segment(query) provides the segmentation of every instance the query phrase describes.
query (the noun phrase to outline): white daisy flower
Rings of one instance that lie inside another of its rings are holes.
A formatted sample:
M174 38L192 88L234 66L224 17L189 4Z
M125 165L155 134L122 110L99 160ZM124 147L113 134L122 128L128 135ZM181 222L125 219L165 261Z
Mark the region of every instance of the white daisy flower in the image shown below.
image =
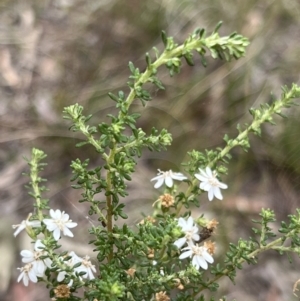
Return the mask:
M30 214L27 219L22 221L21 223L16 225L12 225L12 228L17 230L14 233L15 238L21 231L22 231L27 228L32 228L39 227L41 226L41 222L37 220L29 221L31 214Z
M158 188L162 186L165 183L168 188L169 186L169 188L173 186L173 179L176 180L181 181L187 179L182 173L176 172L171 171L173 170L165 171L165 172L158 169L159 172L157 176L151 179L151 181L157 181L154 186L154 188Z
M192 258L192 264L195 268L199 270L201 266L201 268L206 270L208 268L208 264L206 263L213 263L214 261L213 257L210 255L206 247L202 246L194 245L192 245L181 249L186 251L179 256L179 259L184 259L188 257Z
M201 181L199 188L203 190L208 192L208 195L209 201L212 201L214 197L215 197L220 200L224 199L223 198L220 188L223 189L227 189L228 187L227 185L219 181L216 176L217 176L216 172L211 170L210 167L206 167L205 171L199 168L200 172L200 174L195 174L196 178Z
M194 241L199 241L200 237L198 233L199 232L199 228L194 224L194 221L192 217L190 216L186 221L185 219L180 217L178 220L178 224L182 229L183 233L184 231L185 236L176 240L174 243L174 245L176 245L178 249L182 248L182 247L186 242L188 245L189 246L194 245Z
M43 222L46 226L49 231L54 233L53 234L54 239L58 241L61 235L61 230L65 236L74 237L73 233L69 230L69 228L73 228L77 226L77 223L73 222L69 219L69 215L67 214L63 211L50 209L50 215L53 219L44 219Z
M47 252L42 249L45 248L45 247L41 241L42 240L37 240L34 247L34 251L26 250L22 250L20 254L21 254L23 263L31 263L35 272L36 276L41 277L43 277L45 271L47 267L51 267L52 262L50 258L42 259L39 257L47 255Z
M82 258L81 262L81 266L80 266L76 268L75 269L76 272L86 272L86 274L81 277L85 278L93 279L95 278L93 274L94 273L96 273L96 269L94 265L91 263L90 258L89 256L86 256Z
M75 273L85 272L85 274L78 278L81 280L82 278L86 278L93 279L95 278L93 273L96 273L96 269L94 265L93 266L91 262L89 256L81 257L77 256L75 252L72 251L67 255L72 257L68 261L64 261L62 257L61 259L67 267L72 268L75 264L80 263L82 264L73 270L71 274L69 274L64 270L62 269L58 270L58 272L57 281L61 282L65 279L66 275L77 277ZM72 286L73 282L72 278L68 284L68 286Z
M60 260L66 265L66 269L68 267L72 268L76 263L81 262L82 258L81 258L75 254L76 253L72 251L66 256L71 256L71 257L68 261L64 261L64 257L60 257ZM58 273L57 280L58 282L62 282L68 274L65 270L61 269L57 271L59 272ZM73 283L73 279L72 278L68 284L69 287L71 287ZM71 277L71 275L75 276L75 269L70 275Z
M33 266L33 264L29 263L24 266L25 267L19 268L18 268L21 272L17 280L17 282L21 282L19 281L23 280L23 284L26 286L28 286L29 282L29 280L35 283L37 283L38 279L37 278L36 272Z

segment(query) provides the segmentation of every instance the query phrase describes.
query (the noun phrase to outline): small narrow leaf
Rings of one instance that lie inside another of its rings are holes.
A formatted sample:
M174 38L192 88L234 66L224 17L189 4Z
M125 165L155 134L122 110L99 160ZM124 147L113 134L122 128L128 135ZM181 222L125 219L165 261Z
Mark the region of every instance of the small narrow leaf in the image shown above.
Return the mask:
M146 56L146 62L148 67L152 66L151 65L151 59L149 54L147 51Z
M162 31L161 33L161 37L164 45L166 48L168 44L168 41L167 36L165 31Z
M218 31L222 25L222 23L224 22L220 21L219 22L216 26L213 32L214 33L218 32Z
M204 28L202 28L199 33L199 35L200 39L204 39L206 35L206 32Z
M130 61L128 65L129 68L132 74L136 73L135 72L135 69L134 64Z
M119 98L114 94L110 92L109 91L108 95L112 100L118 102L119 100Z

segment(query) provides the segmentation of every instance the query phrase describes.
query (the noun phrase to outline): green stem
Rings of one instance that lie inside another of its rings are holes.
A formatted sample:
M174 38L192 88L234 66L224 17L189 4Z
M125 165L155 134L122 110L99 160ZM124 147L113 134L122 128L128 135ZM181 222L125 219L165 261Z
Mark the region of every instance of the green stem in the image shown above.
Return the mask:
M111 194L107 196L106 195L106 200L107 212L106 216L107 228L108 233L112 234L113 230L113 220L112 222L113 216L112 196ZM107 186L106 191L108 192L112 191L113 187L112 180L111 176L112 176L110 169L108 169L106 178ZM114 146L113 149L111 149L109 154L107 158L107 163L110 168L110 164L114 162L114 158L116 153L116 147L114 142ZM108 257L108 262L110 262L113 258L113 244L110 244L110 251Z
M33 190L33 195L36 202L37 213L38 217L39 220L42 221L44 217L43 216L41 205L41 191L39 185L41 181L41 179L38 174L39 174L39 162L43 157L44 153L41 151L37 149L33 149L32 154L32 159L30 163L30 172L31 186Z
M247 255L247 258L252 259L250 258L254 258L259 254L263 252L272 249L280 251L283 248L286 252L286 250L291 251L291 249L289 248L283 247L277 244L282 244L284 241L290 237L292 237L295 233L296 231L298 234L299 230L297 229L293 230L285 236L277 239L264 246L260 246L259 248ZM216 276L205 285L205 287L200 288L197 292L193 293L191 297L194 297L204 290L212 284L216 282L222 277L227 275L233 270L227 268L223 270L222 274L220 274ZM240 258L237 263L236 266L240 265L246 261L246 259L242 258Z
M101 153L102 149L100 145L98 143L94 138L93 135L88 132L84 123L81 122L80 125L80 130L86 137L89 143L94 146L96 150L100 153Z
M96 204L91 201L91 203L93 203L92 207L93 209L98 215L105 224L107 224L107 222L106 218L103 214L99 207L98 208L98 204Z
M287 104L290 99L294 97L295 92L292 87L292 89L285 95L285 98L278 100L274 102L274 106L269 107L269 109L263 112L262 116L261 116L256 120L254 119L251 125L242 132L229 144L231 145L227 145L220 153L209 165L210 166L214 166L219 160L227 155L231 149L237 146L241 145L241 144L248 136L250 132L255 132L259 129L262 124L270 120L271 116L281 111Z
M226 145L216 158L209 163L208 166L211 167L215 166L218 161L226 156L234 147L242 145L245 140L248 136L250 132L256 132L260 127L265 122L270 120L271 116L281 111L288 103L290 99L295 97L297 87L293 87L288 93L286 93L284 98L279 100L275 101L273 106L269 107L269 109L264 111L262 115L261 115L259 119L254 119L251 125L249 126L234 139L231 143ZM188 198L192 196L191 193L194 187L198 185L198 179L194 178L186 193L186 197ZM176 216L179 216L181 210L183 206L183 202L177 205Z
M134 84L134 88L131 88L130 92L125 101L125 107L126 111L127 111L134 100L136 96L136 89L146 83L149 79L154 73L153 70L155 70L162 65L166 64L170 59L182 56L184 52L188 49L198 49L202 48L206 45L205 40L192 40L192 41L183 45L181 45L171 50L165 50L157 60L149 66L148 66L146 70L141 76ZM120 112L119 114L119 118L125 115L123 114L125 113Z
M113 225L113 220L112 222L113 214L112 197L113 196L110 195L106 196L106 217L104 217L102 213L98 207L94 206L99 215L103 220L106 224L107 230L110 233L112 233ZM99 152L103 151L101 147L90 132L88 130L86 126L82 121L80 124L80 130L86 137L89 143L94 146L97 151ZM108 155L105 153L102 154L102 158L106 161L108 166L110 167L111 163L113 163L116 152L116 144L114 140L114 144L113 149L111 149ZM108 169L106 177L106 181L107 185L106 191L109 192L113 190L113 186L111 177L111 173L110 169ZM113 258L113 246L114 245L110 244L110 251L108 257L108 262L110 262Z
M32 165L30 176L32 183L32 188L34 193L36 204L37 211L38 215L38 218L41 222L43 219L43 214L41 208L41 192L39 188L38 181L38 174L37 165Z

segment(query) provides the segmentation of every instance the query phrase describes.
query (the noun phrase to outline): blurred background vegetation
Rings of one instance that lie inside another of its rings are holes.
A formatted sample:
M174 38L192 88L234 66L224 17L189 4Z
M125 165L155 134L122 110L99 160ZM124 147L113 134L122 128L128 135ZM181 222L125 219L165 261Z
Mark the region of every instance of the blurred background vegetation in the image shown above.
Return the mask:
M16 267L21 266L19 251L31 245L24 234L13 239L11 226L26 218L32 210L32 202L24 186L28 180L22 173L29 170L22 156L30 156L31 147L42 148L48 155L48 166L43 174L48 180L50 207L67 210L73 219L85 225L96 224L96 218L86 219L88 208L77 203L81 193L70 189L70 160L90 157L92 165L100 164L101 160L91 147L77 149L73 147L82 137L69 131L69 124L62 119L62 108L76 102L84 106L86 115L93 113L92 122L96 124L106 120L106 114L114 112L114 105L107 96L108 91L127 90L126 84L129 73L127 65L130 60L143 70L145 66L144 54L154 46L163 49L159 34L163 29L180 43L197 27L205 27L209 33L222 19L221 35L230 35L234 30L248 37L251 42L245 58L227 63L208 58L208 67L203 69L197 57L194 68L184 65L180 74L170 78L164 69L159 75L166 87L165 91L152 90L153 100L144 108L136 102L133 109L144 113L138 124L148 130L153 126L166 128L173 134L174 142L167 152L153 153L146 151L138 163L137 173L129 186L130 197L127 209L132 225L141 219L141 213L150 214L151 205L158 195L149 179L156 175L156 168L182 170L180 164L186 157L186 151L221 146L224 134L236 135L236 124L250 122L249 108L279 97L282 85L300 82L300 2L296 0L235 1L207 0L42 0L0 0L0 130L0 192L1 198L0 257L0 300L48 300L47 293L40 284L26 288L15 282L18 274ZM300 117L300 109L288 110L289 119L278 119L277 126L264 125L262 138L251 136L252 148L247 154L238 149L234 150L228 177L223 179L230 187L223 202L204 202L200 212L218 218L220 225L215 237L218 247L218 257L226 252L228 242L251 236L251 219L256 217L262 207L273 208L282 221L299 206L300 176ZM260 256L258 267L248 267L238 274L235 287L228 279L223 279L217 298L225 294L229 300L262 301L297 300L292 291L293 284L300 278L299 259L293 264L273 252ZM89 238L81 226L73 240L65 240L64 245L80 253L92 253L84 244Z

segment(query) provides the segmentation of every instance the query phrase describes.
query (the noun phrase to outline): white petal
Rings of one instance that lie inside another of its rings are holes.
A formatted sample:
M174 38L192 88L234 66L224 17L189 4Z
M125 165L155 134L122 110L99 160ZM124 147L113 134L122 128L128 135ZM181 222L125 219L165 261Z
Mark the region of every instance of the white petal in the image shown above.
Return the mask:
M54 209L53 211L51 208L50 213L51 217L55 220L60 220L61 218L62 212L58 209L54 211ZM52 213L51 211L52 210Z
M195 177L199 180L203 182L206 182L207 181L207 177L203 177L205 176L199 174L195 174Z
M95 278L93 274L91 267L90 269L88 269L89 280L90 279L94 279Z
M28 286L29 282L29 278L27 274L25 273L24 272L23 280L23 284L26 286Z
M201 175L207 179L208 177L208 176L204 170L199 168Z
M184 227L186 226L186 220L184 218L180 217L178 220L178 225L183 228Z
M40 251L45 248L45 246L41 241L40 239L36 241L35 244L34 248L36 251Z
M66 225L66 227L71 228L73 228L77 226L77 223L73 222L68 222L64 225Z
M195 260L194 261L193 259L192 264L198 271L200 268L200 267L199 263Z
M214 177L214 176L211 169L209 168L211 167L206 167L206 173L210 179L211 178Z
M73 281L73 279L71 279L69 283L67 285L68 287L72 287ZM79 276L79 278L80 278L80 277Z
M25 263L30 263L34 261L34 258L32 257L24 257L23 259L22 257L22 262Z
M49 231L53 231L57 226L54 222L54 220L50 219L44 219L43 222L46 226Z
M187 240L188 248L193 248L191 247L195 246L195 244L193 240L192 239L188 239L190 240Z
M226 189L229 187L227 185L221 182L220 181L218 186L222 189Z
M180 238L174 242L174 245L177 246L178 249L181 249L182 247L186 242L187 241L185 237L181 237L183 238Z
M44 262L47 267L50 268L52 267L52 260L50 258L46 258L45 260L44 258Z
M43 262L44 261L39 260L37 261L35 261L33 265L34 269L35 272L37 276L42 277L44 276L44 271L45 273L46 268Z
M95 278L92 271L90 269L88 270L89 278L90 280Z
M21 224L17 226L13 225L13 228L17 227L16 231L12 234L16 237L19 233L25 229L25 221L21 221L23 222Z
M208 267L208 265L206 261L200 256L195 255L193 258L193 264L195 260L195 263L196 261L198 265L202 267L202 268L206 270Z
M188 229L192 229L194 222L193 218L190 216L187 220L187 227Z
M24 276L25 278L25 273L23 270L18 277L17 280L17 282L20 282L21 281ZM28 280L26 285L25 283L24 280L23 282L26 287L28 284Z
M200 187L199 185L200 189L201 189L205 191L209 191L211 188L212 187L210 183L208 182L204 182L200 183Z
M214 197L214 190L212 187L208 192L208 197L209 201L212 201Z
M56 241L58 241L60 237L60 229L57 227L53 232L53 236Z
M34 255L33 254L29 257L23 257L22 260L23 263L30 263L35 262Z
M34 270L32 269L28 272L28 276L31 281L35 283L37 282L37 277Z
M43 219L43 223L47 226L48 224L52 224L53 222L53 220L51 219Z
M35 227L40 227L41 226L41 222L37 220L33 220L35 221L28 221L27 224L34 228Z
M73 233L65 226L63 230L63 233L65 236L74 237Z
M86 273L81 276L82 277L86 278L87 268L81 265L81 266L75 268L74 271L75 273L79 273L83 272Z
M157 182L154 186L155 189L156 187L156 189L162 186L164 182L164 178L160 178L160 180L159 178Z
M220 187L214 187L213 190L213 192L216 198L220 200L224 199L223 198L222 194L219 188Z
M155 181L160 179L164 179L164 175L159 175L155 177L150 180L151 181Z
M60 282L64 280L65 276L67 273L64 271L60 271L62 272L59 272L57 277L57 281Z
M214 261L213 257L207 252L205 250L202 254L202 255L207 262L211 263L215 262Z
M52 209L50 209L49 213L52 218L55 219L56 218L55 211Z
M96 273L96 269L94 265L91 265L90 269L95 273Z
M173 178L172 180L171 176L167 176L165 179L166 186L170 188L171 187L173 186Z
M199 168L200 173L203 177L207 178L207 175L203 169Z
M196 241L199 241L200 239L200 235L196 233L192 235L192 239Z
M63 213L62 218L61 217L62 221L67 222L69 219L69 215L65 213Z
M192 250L188 250L188 251L182 253L179 257L179 259L183 259L189 257L191 257L193 253L193 251Z
M72 257L72 262L73 260L74 264L82 261L84 259L80 257L73 251L72 251L68 254Z
M47 228L47 230L51 232L57 230L55 229L59 229L57 225L58 224L56 224L52 222L53 223L48 223Z
M29 257L33 258L33 252L28 250L22 250L20 253L21 256L24 257Z
M172 171L171 176L172 178L176 180L182 181L183 180L188 178L181 173L173 173Z

